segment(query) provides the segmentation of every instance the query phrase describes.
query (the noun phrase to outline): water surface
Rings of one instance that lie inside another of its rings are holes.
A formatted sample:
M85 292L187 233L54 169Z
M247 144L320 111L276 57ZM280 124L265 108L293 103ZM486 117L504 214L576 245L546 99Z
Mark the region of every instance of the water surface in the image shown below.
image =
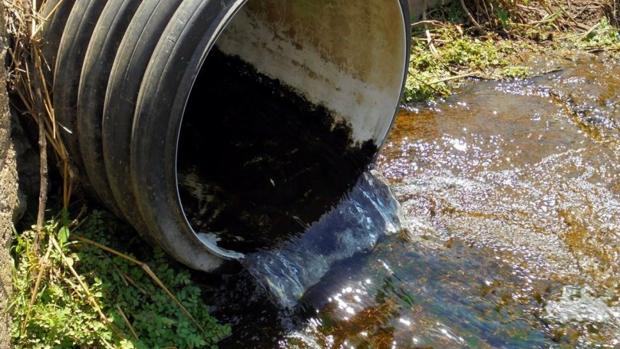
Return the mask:
M208 294L221 300L215 311L224 320L234 323L234 334L223 347L342 348L477 348L618 347L620 336L620 64L612 58L584 55L569 61L534 61L533 66L556 72L524 81L470 81L445 101L409 107L399 115L392 132L374 167L386 179L401 207L401 230L393 234L378 233L377 241L349 257L334 261L319 282L311 284L297 309L279 310L262 295L262 287L250 281L252 277L220 276L221 289Z

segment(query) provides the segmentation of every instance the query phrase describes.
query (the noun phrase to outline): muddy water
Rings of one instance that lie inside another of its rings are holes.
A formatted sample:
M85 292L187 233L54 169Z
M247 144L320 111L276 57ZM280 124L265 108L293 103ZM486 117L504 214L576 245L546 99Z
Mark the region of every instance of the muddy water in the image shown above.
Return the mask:
M537 60L532 65L545 71L558 70L527 81L478 81L468 83L447 100L429 105L412 106L401 113L375 167L386 178L401 206L402 232L384 235L373 249L335 263L320 282L306 292L300 306L293 310L278 310L245 272L229 271L208 282L221 285L221 289L209 291L209 299L219 299L214 310L221 319L234 323L234 335L222 347L343 348L476 348L619 347L620 338L620 62L606 57L582 56L570 61Z
M498 260L509 269L483 272L470 269L480 281L471 280L460 287L480 287L486 301L490 299L486 285L510 285L496 305L529 309L523 319L533 316L539 324L534 326L555 342L588 347L592 344L618 345L620 337L620 191L620 65L612 59L582 56L571 62L539 62L562 69L558 72L527 81L471 83L445 102L401 114L390 140L377 165L389 179L408 219L409 236L417 251L436 248L444 254L457 241L471 247L486 260ZM500 316L504 321L513 320L510 316Z

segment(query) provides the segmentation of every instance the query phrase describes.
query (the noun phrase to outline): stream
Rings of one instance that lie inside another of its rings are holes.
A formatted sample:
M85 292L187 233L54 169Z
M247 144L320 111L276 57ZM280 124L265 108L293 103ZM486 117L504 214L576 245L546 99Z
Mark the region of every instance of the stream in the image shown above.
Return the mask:
M277 250L251 253L242 266L230 266L218 275L201 276L214 315L233 326L233 336L222 343L223 348L557 348L617 348L620 344L620 61L606 56L584 55L569 59L534 59L532 67L546 73L532 79L509 81L468 81L446 100L403 108L371 172L364 175L345 198L304 233Z

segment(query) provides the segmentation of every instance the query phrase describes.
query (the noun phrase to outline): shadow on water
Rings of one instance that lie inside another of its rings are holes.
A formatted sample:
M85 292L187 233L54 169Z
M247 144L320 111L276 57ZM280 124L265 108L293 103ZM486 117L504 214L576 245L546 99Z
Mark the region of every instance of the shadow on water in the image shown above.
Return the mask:
M373 253L337 266L325 278L326 282L309 290L304 300L319 310L311 322L301 330L289 334L287 341L290 345L302 343L309 347L370 347L374 348L393 347L426 347L448 348L471 347L479 348L492 347L512 348L517 347L529 348L540 347L549 342L545 337L545 333L538 325L538 319L527 310L536 306L513 298L522 281L510 273L511 269L500 261L489 259L485 252L473 249L456 240L441 250L428 251L423 245L415 244L396 236L383 241Z
M469 82L447 100L402 111L376 164L375 175L365 174L326 214L309 221L303 235L290 235L275 248L251 252L243 265L230 265L218 275L199 275L216 316L233 325L233 334L221 347L294 348L484 348L613 347L620 344L620 92L620 63L610 57L584 56L571 61L536 61L533 66L562 68L558 72L523 81Z

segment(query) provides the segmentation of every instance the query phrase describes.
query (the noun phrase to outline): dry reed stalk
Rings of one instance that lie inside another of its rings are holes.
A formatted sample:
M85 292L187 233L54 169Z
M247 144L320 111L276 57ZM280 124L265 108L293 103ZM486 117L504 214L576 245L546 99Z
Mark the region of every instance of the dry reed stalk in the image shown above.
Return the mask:
M477 27L476 22L487 27L499 27L502 12L508 15L512 23L520 27L537 26L544 24L551 26L560 31L567 30L586 30L602 17L607 16L612 23L618 23L618 0L536 0L532 1L516 0L462 0L461 4L471 22Z
M8 48L9 59L8 80L8 87L13 96L18 96L17 101L13 101L13 107L23 115L31 118L39 127L39 140L41 163L41 192L39 202L39 211L37 217L37 229L40 230L43 223L46 200L47 180L47 144L51 146L59 163L60 171L63 177L63 205L67 209L71 196L75 170L72 170L69 155L59 133L53 106L51 92L51 84L45 78L49 65L42 53L43 37L43 28L47 18L43 18L38 11L44 1L30 0L2 0L4 4L7 31L10 41Z
M36 223L36 234L32 251L36 261L30 270L35 277L28 308L24 321L20 326L23 332L31 310L38 296L44 276L49 268L49 258L55 239L44 228L47 199L48 179L48 144L53 149L59 162L63 179L63 204L66 210L68 206L72 189L73 177L68 154L59 134L52 102L50 83L45 78L48 65L42 53L43 38L42 29L46 19L41 16L38 11L41 7L42 1L32 0L2 0L5 11L4 15L8 42L7 52L9 60L7 88L13 97L11 103L14 109L24 116L31 118L37 124L40 167L40 174L38 208ZM46 253L41 257L40 245L42 241L48 239Z

